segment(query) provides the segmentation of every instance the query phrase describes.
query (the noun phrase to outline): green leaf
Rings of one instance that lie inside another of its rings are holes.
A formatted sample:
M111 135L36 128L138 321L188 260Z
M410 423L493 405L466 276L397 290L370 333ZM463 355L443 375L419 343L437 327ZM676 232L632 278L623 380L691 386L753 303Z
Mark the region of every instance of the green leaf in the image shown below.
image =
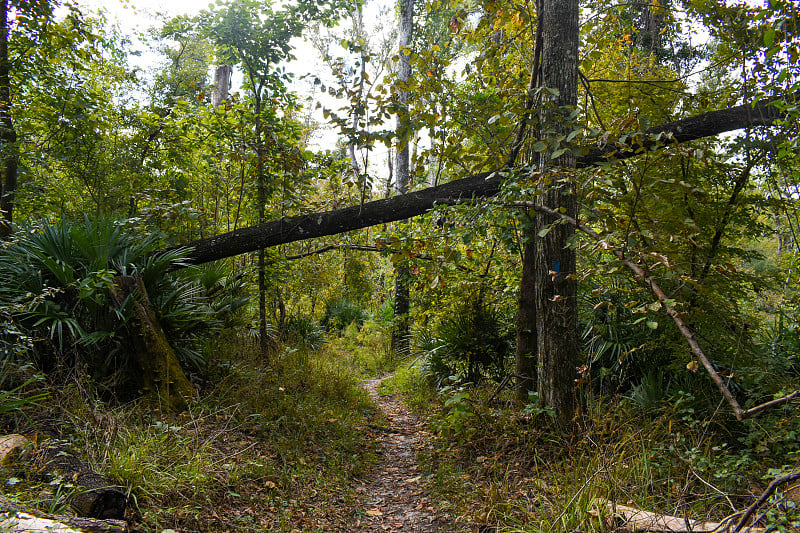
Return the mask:
M538 141L532 145L533 150L538 153L544 152L547 148L547 144L541 141Z
M646 325L649 329L654 330L658 328L658 322L654 321L648 321L647 320Z
M765 31L765 32L763 40L765 45L768 47L772 47L774 43L775 35L775 29L771 27Z

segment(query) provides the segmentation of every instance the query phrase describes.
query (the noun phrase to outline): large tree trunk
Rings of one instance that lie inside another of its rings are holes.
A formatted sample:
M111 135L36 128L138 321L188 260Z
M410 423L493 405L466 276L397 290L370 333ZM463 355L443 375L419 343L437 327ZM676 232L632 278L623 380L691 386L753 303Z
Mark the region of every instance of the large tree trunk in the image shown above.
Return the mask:
M118 309L128 304L132 306L133 316L129 318L128 329L130 342L129 347L141 371L142 391L157 398L163 407L178 411L185 410L188 406L188 400L197 397L197 392L187 378L173 349L170 345L151 305L142 279L137 275L129 276L119 275L115 277L112 297Z
M188 251L185 264L200 264L255 251L262 248L351 231L421 215L433 208L436 203L469 202L476 198L486 198L498 194L503 178L502 171L481 173L435 187L332 211L283 218L184 244ZM585 167L633 157L659 145L649 137L658 134L667 134L661 142L682 143L750 126L769 125L785 115L771 102L784 102L790 95L772 100L765 100L754 105L750 103L723 110L706 113L646 130L642 135L632 135L626 147L617 145L588 149L586 155L575 159L576 166Z
M8 41L9 33L8 18L9 2L5 0L0 0L0 160L2 176L0 176L0 238L8 237L12 230L14 199L17 186L17 169L18 159L16 142L17 136L14 126L11 113L10 63L8 53Z
M552 408L561 422L571 421L575 407L574 385L579 358L577 310L576 252L568 244L575 231L571 225L559 223L547 214L537 213L535 227L538 234L532 237L535 245L533 272L536 308L538 367L537 371L539 400L544 406ZM539 22L542 26L542 83L544 87L558 89L558 95L553 97L546 121L553 121L557 131L567 133L569 129L561 106L573 107L577 104L578 62L578 0L543 0ZM541 204L574 217L578 214L574 182L569 172L563 170L575 166L575 158L569 151L556 160L557 169L547 169L551 164L551 150L546 150L539 161L543 192L537 199Z
M405 85L410 77L411 70L410 61L410 47L413 30L414 0L400 0L399 42L398 51L399 60L397 80L399 87L397 96L400 107L397 117L397 141L396 164L397 194L404 195L408 193L410 181L409 139L411 135L408 102L408 91ZM408 348L410 299L409 288L409 268L404 264L398 263L395 268L396 277L395 286L395 328L392 335L392 347L395 352L406 352Z

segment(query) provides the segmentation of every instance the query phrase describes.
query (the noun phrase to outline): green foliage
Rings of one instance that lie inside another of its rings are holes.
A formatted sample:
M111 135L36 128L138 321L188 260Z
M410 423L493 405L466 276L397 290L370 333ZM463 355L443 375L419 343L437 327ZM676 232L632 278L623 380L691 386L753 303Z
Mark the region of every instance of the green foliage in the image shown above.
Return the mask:
M181 260L181 251L151 254L159 242L157 233L135 238L124 224L108 219L87 219L80 223L45 221L18 229L13 240L0 255L0 273L10 282L0 287L0 305L4 319L12 326L4 332L4 347L19 341L29 346L29 350L15 355L37 363L42 369L69 368L84 363L93 375L104 380L120 370L127 379L135 377L130 357L127 324L132 312L130 300L117 307L111 297L115 276L135 274L141 276L150 300L171 343L185 365L200 368L204 364L199 348L204 339L222 325L208 301L204 287L192 279L192 272L176 276L168 274ZM230 313L236 306L235 300L219 293L215 299L220 310Z
M463 446L477 431L472 419L476 416L470 404L470 393L462 387L446 387L440 392L445 399L441 416L436 418L432 425L433 429L439 432L446 438L454 440Z
M418 335L416 349L422 359L423 370L440 386L452 378L459 382L476 384L487 378L499 380L504 376L506 359L510 351L509 333L505 330L496 312L477 301L464 303L449 316L442 318L434 330L435 335L429 335L424 331Z
M323 330L310 318L299 316L288 316L283 334L284 340L292 345L312 351L316 351L320 349L325 340Z
M39 374L30 375L32 368L27 365L18 365L12 362L12 356L5 356L0 362L0 416L11 414L24 413L24 408L40 405L50 394L46 391L41 391L41 387L44 377Z
M345 298L341 298L326 303L323 317L320 322L321 326L329 331L343 332L341 331L354 322L359 326L363 324L367 317L367 313L359 306L355 303Z

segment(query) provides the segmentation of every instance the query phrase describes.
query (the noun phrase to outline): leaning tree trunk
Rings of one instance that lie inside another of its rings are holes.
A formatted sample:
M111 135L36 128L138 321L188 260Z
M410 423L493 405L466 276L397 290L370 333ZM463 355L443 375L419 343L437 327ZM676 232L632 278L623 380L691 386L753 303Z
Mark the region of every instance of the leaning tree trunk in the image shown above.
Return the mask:
M264 248L325 236L333 235L422 215L438 204L466 203L498 195L504 177L503 171L481 173L426 189L335 210L282 218L187 243L179 248L187 249L183 265L196 265L251 252ZM660 147L653 136L659 135L673 143L683 143L747 127L770 125L786 115L781 109L789 95L783 95L775 98L710 112L654 127L638 134L631 134L627 146L610 145L590 148L587 153L576 160L576 167L588 167L636 157L645 151ZM153 252L157 253L175 249L169 248Z
M544 213L537 213L533 272L535 289L538 359L538 390L540 403L555 410L558 420L566 422L572 419L576 406L574 390L579 351L577 308L576 254L569 242L574 233L574 228ZM543 0L540 22L542 26L542 86L559 90L545 119L552 122L564 134L568 129L562 106L574 107L577 103L578 62L578 0ZM560 168L547 170L551 163L551 150L547 150L540 159L539 168L542 173L542 194L537 198L540 204L576 218L577 208L574 182L568 169L575 166L575 157L568 151L554 163Z
M0 155L2 177L0 175L0 238L8 237L12 230L14 199L17 186L17 169L18 161L16 141L17 136L12 119L11 110L10 65L8 50L8 39L9 33L8 14L9 2L5 0L0 0Z
M121 308L125 305L131 305L132 313L128 323L129 347L141 371L141 383L143 392L158 399L163 406L176 411L185 410L188 406L187 400L196 397L197 392L187 378L178 360L175 352L169 343L149 300L144 284L140 276L136 274L131 276L119 275L115 277L112 297L117 307Z
M397 193L403 195L409 191L410 178L409 138L411 134L408 101L408 91L405 85L410 77L411 70L410 61L410 47L413 30L414 0L400 0L399 49L399 60L397 81L399 86L398 95L398 101L400 108L397 117L397 148L396 159ZM409 288L409 279L410 275L408 267L399 263L395 268L396 277L395 288L395 306L394 311L396 324L392 337L392 347L395 352L406 352L408 347L410 299Z

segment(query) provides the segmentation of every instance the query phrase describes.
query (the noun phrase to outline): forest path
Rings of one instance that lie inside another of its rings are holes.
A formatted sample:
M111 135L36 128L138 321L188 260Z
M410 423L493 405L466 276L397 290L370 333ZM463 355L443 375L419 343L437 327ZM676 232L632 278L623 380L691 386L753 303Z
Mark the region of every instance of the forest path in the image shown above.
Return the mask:
M380 432L381 440L378 453L381 459L366 482L356 489L365 496L364 510L366 514L353 519L353 531L370 532L448 532L453 530L445 518L437 515L434 503L427 496L416 458L418 451L425 446L429 434L420 420L412 414L397 395L380 396L377 391L382 379L368 380L363 385L386 419L387 427Z

